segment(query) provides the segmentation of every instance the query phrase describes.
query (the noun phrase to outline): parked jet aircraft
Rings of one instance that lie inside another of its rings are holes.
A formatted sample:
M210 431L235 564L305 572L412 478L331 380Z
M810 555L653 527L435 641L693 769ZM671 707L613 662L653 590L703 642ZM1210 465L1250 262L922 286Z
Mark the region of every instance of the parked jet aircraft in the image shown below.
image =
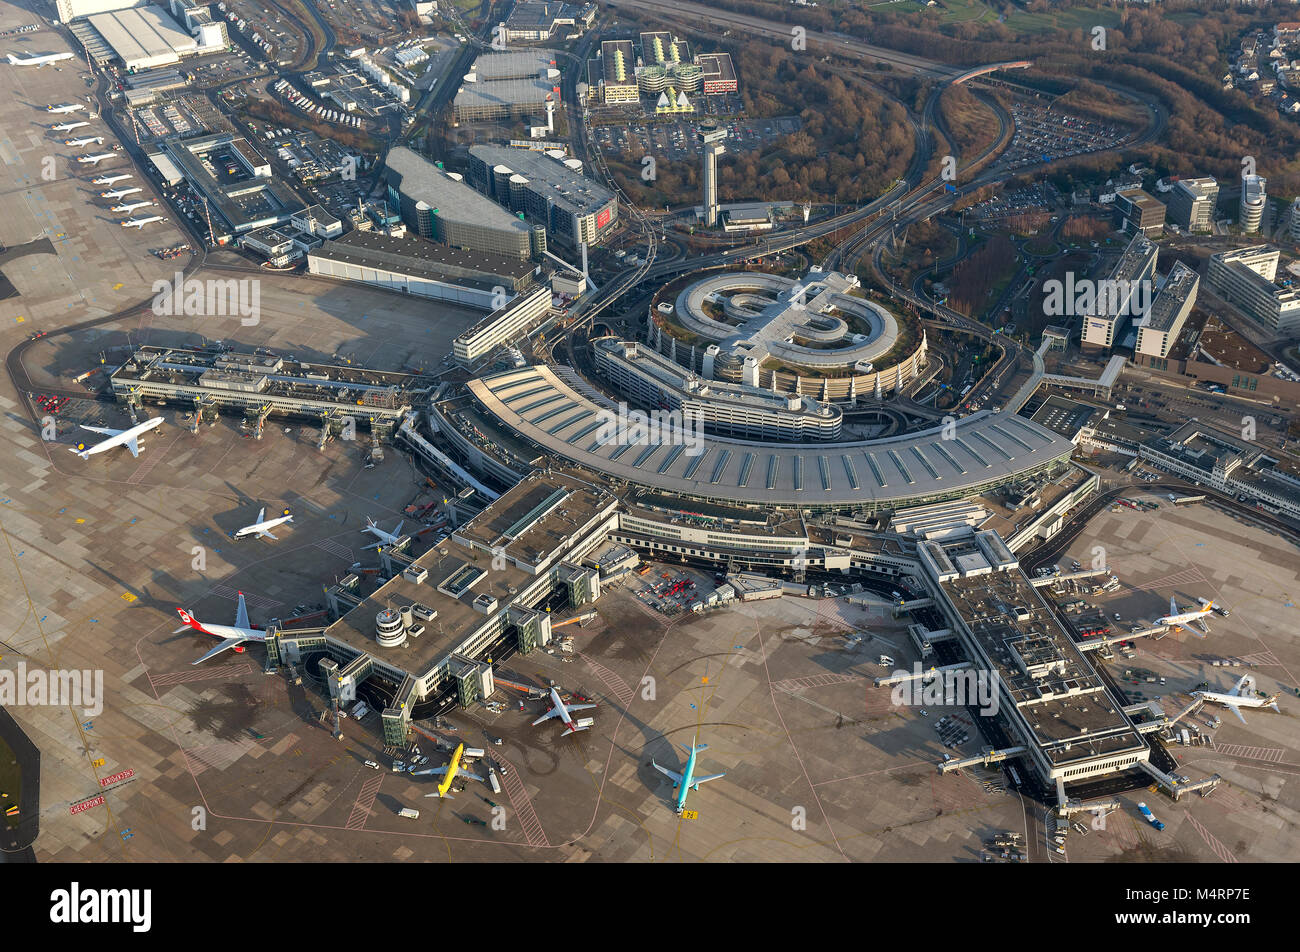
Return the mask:
M62 52L35 56L24 59L18 57L11 53L7 55L7 60L11 65L40 67L65 60L72 59L74 54L69 52Z
M1212 613L1215 606L1213 601L1203 598L1197 599L1202 607L1198 610L1194 610L1180 613L1175 597L1171 596L1170 605L1170 613L1156 620L1156 624L1179 628L1194 635L1199 638L1205 638L1205 633L1190 626L1191 622L1199 620Z
M377 549L387 544L394 544L401 536L401 530L404 520L399 521L392 533L382 530L374 520L367 516L366 525L360 530L375 536L380 542L366 545L362 549L376 548Z
M122 227L142 229L145 226L152 223L162 221L167 221L164 217L155 215L141 218L131 218L120 223Z
M119 181L130 179L133 177L130 173L122 173L118 174L103 176L94 179L92 183L98 185L112 185Z
M262 538L277 539L269 530L282 524L294 522L290 509L285 508L280 516L269 520L265 519L266 510L263 506L259 511L256 522L241 528L231 534L232 539L238 539L252 535Z
M151 201L136 201L138 202L122 203L114 206L110 209L112 212L124 214L130 213L140 208L156 205Z
M455 749L448 764L442 767L411 771L411 775L441 775L444 779L439 783L436 792L424 795L428 798L454 799L448 792L456 776L463 776L474 779L482 783L488 782L485 778L472 771L461 769L460 762L466 748L462 742Z
M98 154L79 156L77 161L82 164L88 164L97 165L102 161L119 157L117 152L107 152Z
M65 140L64 145L72 147L83 147L90 144L97 144L102 145L105 140L103 136L88 137L76 138Z
M53 105L46 105L47 112L54 114L69 114L86 108L84 104L78 103L69 103L71 104Z
M56 124L51 127L51 131L62 132L68 132L83 127L91 125L86 121L72 121Z
M100 194L102 198L117 199L132 194L144 191L141 187L125 187L105 191Z
M243 592L237 592L238 602L235 624L231 626L200 623L192 613L180 608L176 609L184 625L173 633L178 633L191 629L222 639L221 643L191 664L197 665L229 649L233 649L238 653L244 653L243 643L247 641L264 642L266 637L265 632L251 627Z
M652 765L660 772L672 779L675 787L679 791L676 802L676 811L679 815L683 813L689 789L699 790L699 784L722 778L725 773L695 778L694 775L697 753L707 749L708 744L696 744L694 737L691 745L679 745L688 752L689 757L684 771L680 774L657 764L652 757Z
M1250 675L1244 675L1233 689L1227 694L1205 691L1194 691L1191 696L1201 698L1209 702L1228 707L1243 723L1247 723L1239 708L1259 708L1270 707L1276 712L1281 713L1277 703L1278 694L1262 697L1257 694L1255 679Z
M577 726L571 716L572 712L595 708L596 704L565 705L556 688L552 687L550 693L552 706L547 713L533 722L534 727L553 717L559 717L567 727L560 736L565 736L588 728L585 726Z
M88 449L85 443L78 443L75 449L70 450L84 459L119 446L126 446L136 458L142 448L139 439L143 434L161 425L165 420L161 417L155 417L124 430L95 427L81 424L82 429L109 437Z

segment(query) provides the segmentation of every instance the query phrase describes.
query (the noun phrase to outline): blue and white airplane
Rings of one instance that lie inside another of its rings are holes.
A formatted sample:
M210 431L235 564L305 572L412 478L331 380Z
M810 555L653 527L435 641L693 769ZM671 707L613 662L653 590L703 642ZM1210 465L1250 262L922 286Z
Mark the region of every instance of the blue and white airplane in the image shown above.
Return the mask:
M401 530L404 520L398 522L392 533L384 531L372 518L366 517L366 525L360 530L374 535L380 541L376 543L369 543L363 546L363 550L371 548L379 549L384 545L390 545L396 543L401 537Z
M694 744L695 736L691 745L679 745L690 754L682 775L658 764L652 759L652 765L660 772L672 779L675 788L679 790L675 806L678 816L684 812L686 800L690 789L698 790L700 784L722 778L726 774L718 774L700 777L694 777L697 753L708 749L708 744Z

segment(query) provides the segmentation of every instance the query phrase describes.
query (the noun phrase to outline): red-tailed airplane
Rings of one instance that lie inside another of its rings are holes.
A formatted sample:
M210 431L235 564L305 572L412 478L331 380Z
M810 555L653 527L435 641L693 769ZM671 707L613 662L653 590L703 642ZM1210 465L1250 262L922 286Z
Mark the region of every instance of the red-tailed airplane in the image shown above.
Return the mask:
M594 708L595 704L566 705L560 697L556 688L552 687L550 693L552 706L547 713L533 722L534 727L553 717L559 717L567 727L560 736L566 736L575 732L587 729L590 725L579 726L571 716L571 712Z
M221 643L191 664L197 665L229 649L233 649L238 653L244 653L243 643L247 641L264 642L266 637L265 632L251 627L243 593L239 591L235 624L231 626L200 623L192 613L180 608L176 609L183 623L174 633L178 633L190 629L222 639Z

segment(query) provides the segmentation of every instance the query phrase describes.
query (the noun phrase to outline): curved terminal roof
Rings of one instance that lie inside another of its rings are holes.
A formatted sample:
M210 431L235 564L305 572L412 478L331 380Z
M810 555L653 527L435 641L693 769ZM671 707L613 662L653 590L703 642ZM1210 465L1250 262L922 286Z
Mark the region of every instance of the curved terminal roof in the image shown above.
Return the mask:
M973 494L988 485L1010 480L1070 456L1074 443L1040 425L1014 415L982 412L958 420L945 435L945 427L876 441L852 443L763 444L659 428L659 432L614 434L611 420L618 411L574 390L548 367L535 365L497 373L470 381L467 387L484 409L512 431L551 454L610 477L672 493L741 503L814 507L887 507L921 498Z

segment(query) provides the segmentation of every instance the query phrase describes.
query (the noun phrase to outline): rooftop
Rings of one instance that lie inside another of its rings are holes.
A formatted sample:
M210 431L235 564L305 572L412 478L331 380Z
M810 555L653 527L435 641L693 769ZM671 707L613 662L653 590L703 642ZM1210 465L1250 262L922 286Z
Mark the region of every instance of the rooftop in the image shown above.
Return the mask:
M393 238L376 232L354 231L337 239L327 241L312 253L316 257L362 266L378 267L436 280L476 275L478 285L489 289L495 285L497 275L517 281L530 275L537 267L531 262L496 254L455 248L418 237ZM468 280L475 283L476 277L469 276ZM459 271L468 273L460 276Z
M1145 319L1145 326L1153 330L1162 331L1170 331L1188 296L1194 291L1199 280L1197 273L1183 262L1179 261L1175 263L1162 287L1155 297Z
M466 225L474 225L527 233L529 226L491 199L464 182L452 178L431 161L404 147L396 147L389 152L386 159L387 168L400 178L400 190L414 200L422 201L433 209L441 219Z
M635 443L601 439L610 412L574 389L546 366L528 366L471 380L466 386L484 409L528 441L591 471L663 491L756 505L865 506L937 494L956 495L1067 459L1074 444L1049 430L1014 415L980 412L957 421L955 434L946 439L940 428L867 443L765 444L713 437L692 438L690 448L680 442L650 442L655 433L640 435Z
M579 216L593 214L614 200L614 195L608 189L546 154L529 149L490 145L470 146L470 154L486 162L489 169L502 164L529 179L534 188L544 193L551 203Z

